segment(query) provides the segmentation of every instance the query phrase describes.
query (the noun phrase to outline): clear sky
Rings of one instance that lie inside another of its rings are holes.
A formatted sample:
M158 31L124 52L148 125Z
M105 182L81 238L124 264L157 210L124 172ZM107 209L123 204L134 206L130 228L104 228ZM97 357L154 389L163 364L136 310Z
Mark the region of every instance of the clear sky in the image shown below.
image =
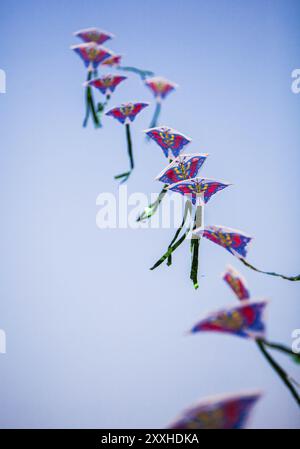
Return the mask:
M202 172L204 176L231 181L234 185L214 198L207 207L206 224L220 224L241 229L255 237L248 260L263 268L291 274L300 273L299 240L299 132L300 96L291 92L291 71L300 67L300 2L291 0L184 0L140 2L136 0L104 2L94 0L4 1L0 5L0 67L7 73L7 93L0 95L0 189L1 215L0 326L7 334L7 355L0 355L1 427L82 427L143 428L164 427L183 408L205 396L260 388L266 393L253 414L252 427L300 427L300 414L291 396L264 360L254 344L234 337L210 334L185 337L184 332L204 313L235 302L233 296L220 277L227 263L234 264L247 278L253 297L269 297L268 338L291 345L291 330L300 327L299 284L261 275L248 270L221 248L206 240L201 246L200 268L202 276L199 290L195 293L189 280L189 247L183 245L174 258L174 266L150 272L149 267L160 256L173 235L173 229L99 230L96 226L96 199L100 192L117 192L118 186L112 177L127 167L124 129L111 118L106 118L102 130L82 129L84 66L68 48L78 40L71 34L79 28L97 26L113 32L117 37L106 45L124 56L124 63L150 69L178 83L180 87L163 105L161 121L191 136L194 140L188 152L208 152L210 156ZM160 187L153 179L164 167L165 161L159 148L144 141L141 130L148 127L154 105L138 117L132 128L137 168L128 184L129 192L156 192ZM134 74L115 93L112 104L133 100L152 101L151 94ZM299 369L283 356L277 358L299 380Z

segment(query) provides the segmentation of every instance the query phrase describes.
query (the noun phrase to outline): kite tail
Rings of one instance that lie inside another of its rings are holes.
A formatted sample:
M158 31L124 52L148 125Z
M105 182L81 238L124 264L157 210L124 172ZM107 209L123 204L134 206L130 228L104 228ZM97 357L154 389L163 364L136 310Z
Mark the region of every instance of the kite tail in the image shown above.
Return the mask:
M87 127L88 119L91 112L94 124L94 126L97 128L101 127L101 123L97 114L97 113L94 102L92 91L92 87L88 85L86 87L86 113L83 124L83 127ZM88 71L87 81L90 81L92 78L92 73L94 72Z
M130 130L130 126L127 122L125 125L126 133L127 144L127 148L130 164L130 170L126 172L119 175L115 176L115 179L120 179L122 184L123 183L126 182L131 174L134 168L134 161L133 156L132 143Z
M264 339L261 339L264 345L270 348L281 352L285 354L286 354L292 358L294 362L299 363L300 363L300 353L296 353L291 350L291 349L280 343L278 343L270 342Z
M291 277L280 274L279 273L271 272L264 271L257 268L252 265L243 258L239 258L242 263L249 268L257 272L268 275L273 276L280 277L283 279L291 281L300 281L300 275L295 276L291 276Z
M136 221L139 222L150 218L154 215L163 199L167 192L167 191L166 187L169 185L165 184L163 188L159 194L156 200L147 207L144 210L139 216Z
M119 70L130 72L134 73L140 76L143 81L148 77L150 77L154 76L154 73L152 71L139 69L135 67L129 66L119 66L118 69Z
M191 246L192 262L191 267L190 278L192 281L195 289L198 289L199 286L198 281L198 269L200 238L199 236L193 235L192 234L191 242ZM196 210L194 222L193 229L199 228L202 224L202 207L204 206L199 205Z
M153 117L151 122L149 126L149 128L153 128L157 126L159 117L161 112L161 103L157 101ZM146 136L147 140L150 140L150 138L147 134Z
M159 266L166 260L167 260L167 264L169 267L172 263L172 253L183 243L190 231L189 226L186 231L179 240L177 240L179 236L179 235L185 224L188 216L188 214L191 210L191 203L188 201L185 206L185 210L183 220L181 224L177 230L166 252L149 270L153 270Z
M191 242L192 262L191 269L190 278L192 281L195 289L198 289L199 286L198 281L198 262L200 241L199 237L192 237Z
M290 377L282 368L273 358L269 353L266 348L266 342L262 339L256 339L256 343L261 352L264 356L268 362L281 379L286 386L287 387L299 406L300 406L300 397L297 391L292 382L294 382Z
M107 105L108 105L110 98L110 94L106 95L106 98L105 102L101 103L102 102L98 102L97 107L97 112L96 112L98 119L100 123L100 126L102 126L101 123L101 118L104 112Z

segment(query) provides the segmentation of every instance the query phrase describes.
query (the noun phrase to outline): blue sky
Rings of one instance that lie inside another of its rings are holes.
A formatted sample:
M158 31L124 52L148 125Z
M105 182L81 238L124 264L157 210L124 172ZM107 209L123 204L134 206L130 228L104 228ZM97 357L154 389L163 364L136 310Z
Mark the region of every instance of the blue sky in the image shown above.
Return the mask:
M189 280L189 249L182 246L175 258L174 266L150 272L149 267L161 254L172 236L172 230L99 230L95 223L97 211L96 199L100 192L117 192L118 186L112 177L127 166L124 129L110 118L106 118L102 130L82 129L84 66L68 48L78 40L71 34L82 27L97 26L113 32L117 37L106 45L124 56L124 63L150 69L178 83L181 87L164 102L161 121L191 136L194 140L187 152L208 152L210 156L202 172L204 176L231 181L234 185L218 195L207 207L206 224L220 224L241 229L255 237L248 260L264 268L290 274L299 274L299 126L300 96L291 92L291 72L300 65L299 1L286 0L235 1L231 0L126 2L72 1L2 1L0 15L0 67L7 73L7 93L0 96L1 136L1 216L0 326L7 334L7 355L0 355L1 427L163 427L184 407L205 396L258 388L266 393L253 414L252 427L299 427L299 411L288 392L263 359L253 343L229 336L213 335L183 336L184 332L204 313L234 302L233 296L220 277L227 263L233 264L246 276L253 296L269 298L268 338L291 344L291 330L300 328L299 284L264 276L245 269L221 248L207 241L202 243L200 266L202 276L199 290L194 292ZM128 184L129 192L155 192L160 188L153 178L163 169L165 161L158 147L144 141L141 131L149 126L154 104L137 118L132 129L137 168ZM134 100L152 101L151 95L138 78L132 75L115 93L111 105ZM299 369L280 355L278 359L299 380Z

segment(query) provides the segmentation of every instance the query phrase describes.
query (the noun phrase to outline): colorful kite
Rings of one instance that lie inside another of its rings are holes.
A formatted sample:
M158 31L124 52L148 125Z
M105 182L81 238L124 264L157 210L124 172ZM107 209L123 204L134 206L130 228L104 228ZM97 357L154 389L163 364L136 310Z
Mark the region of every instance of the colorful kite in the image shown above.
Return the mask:
M150 128L153 128L157 126L158 119L161 111L161 104L164 99L173 91L178 87L178 85L162 77L153 77L145 80L145 84L151 91L155 98L156 102L155 112L151 121Z
M195 206L197 199L199 199L202 205L206 204L210 199L213 195L222 190L230 185L230 184L213 180L202 178L192 178L194 179L189 179L178 182L167 187L167 189L187 196Z
M105 60L101 63L101 66L112 67L118 68L120 65L121 60L122 56L120 55L114 55Z
M287 280L294 281L300 281L300 275L290 277L280 274L273 272L269 272L258 269L252 265L245 259L247 255L247 246L253 238L246 235L242 232L230 228L219 226L212 225L205 228L204 231L201 229L195 231L196 234L200 234L204 237L223 247L233 255L237 257L244 265L253 270L268 275L280 277Z
M162 127L151 128L144 131L146 135L155 141L162 149L166 158L172 160L178 156L185 146L191 142L191 138L188 137L172 128L165 126L160 126Z
M87 86L91 86L97 89L106 96L106 101L103 103L98 103L98 118L100 118L100 114L103 112L109 101L113 92L114 92L117 86L123 81L128 78L124 76L118 76L109 74L103 76L100 78L96 78L89 81L84 84Z
M172 262L172 254L183 242L191 231L192 234L191 243L192 262L191 267L190 277L196 290L198 287L198 262L200 239L201 236L199 232L201 228L203 232L204 220L204 206L215 193L229 186L229 184L227 183L201 178L196 178L185 181L181 181L170 185L165 189L172 190L188 197L186 204L183 220L180 226L177 230L174 237L168 247L166 252L154 265L150 270L154 270L166 260L169 267ZM192 215L192 203L195 207L195 214L192 226L186 226L186 230L181 237L177 240L182 230L186 224L189 216ZM193 231L197 229L198 235Z
M245 338L262 338L265 334L264 312L267 301L246 301L238 306L218 311L210 314L199 322L191 329L190 333L195 333L203 331L209 331L233 334Z
M223 247L232 254L238 258L242 257L246 257L247 253L247 246L253 238L246 235L240 231L226 227L212 225L201 229L197 229L193 232L202 236Z
M168 428L171 429L184 429L188 430L207 429L239 429L244 428L249 418L249 416L254 406L261 396L260 392L250 392L237 395L231 395L206 399L185 410Z
M128 179L131 173L134 168L134 161L133 156L132 143L130 129L130 122L134 121L138 113L142 111L146 107L150 104L146 103L128 103L112 109L105 114L114 118L124 125L126 130L127 148L129 157L130 165L130 170L126 172L119 175L115 176L115 179L120 179L122 183Z
M103 61L111 56L111 52L110 51L94 42L90 42L72 46L71 49L75 51L79 55L83 61L87 69L86 95L86 113L83 125L86 128L88 120L90 114L91 114L96 128L101 126L101 125L96 108L94 102L91 85L88 84L92 79L97 77L97 71L98 67Z
M89 28L81 30L80 30L74 33L74 35L80 38L85 42L90 43L90 42L94 42L99 45L101 45L108 40L113 39L111 38L115 37L112 33L101 30L97 28Z
M250 294L248 289L247 286L246 281L242 275L236 270L232 266L228 266L226 271L223 276L223 279L229 286L233 291L237 297L240 301L248 300L250 298Z
M156 179L164 183L164 186L157 198L156 201L149 205L142 213L138 218L137 221L141 221L146 219L152 217L157 210L159 205L163 199L167 192L167 188L169 184L173 184L177 182L191 178L196 177L199 171L207 158L208 154L186 154L184 155L180 155L176 158L160 173Z

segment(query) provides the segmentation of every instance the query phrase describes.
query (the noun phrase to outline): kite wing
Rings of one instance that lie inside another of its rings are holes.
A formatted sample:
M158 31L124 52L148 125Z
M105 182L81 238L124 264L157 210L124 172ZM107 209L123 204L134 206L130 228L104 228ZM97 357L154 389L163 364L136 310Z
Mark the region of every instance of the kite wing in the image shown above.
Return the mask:
M166 184L173 184L187 179L196 177L200 169L204 163L208 155L209 154L196 154L192 155L185 155L179 156L165 169L160 173L156 179Z
M146 129L144 132L159 145L162 149L166 157L170 156L169 155L169 149L175 158L177 157L185 145L191 142L192 139L179 132L174 129L163 126L159 126L161 127Z
M229 286L233 291L239 300L244 301L242 300L247 300L250 298L250 294L248 289L246 285L246 282L242 275L235 269L231 266L228 266L226 271L223 276L223 279Z
M227 333L246 338L259 338L264 337L265 332L264 311L268 301L248 301L237 307L222 310L212 313L195 325L190 332L195 333L203 331L207 331Z
M244 427L255 404L262 394L258 392L250 392L237 395L223 396L224 397L206 399L185 410L169 427L171 429L188 429L192 430L199 429L240 429Z

